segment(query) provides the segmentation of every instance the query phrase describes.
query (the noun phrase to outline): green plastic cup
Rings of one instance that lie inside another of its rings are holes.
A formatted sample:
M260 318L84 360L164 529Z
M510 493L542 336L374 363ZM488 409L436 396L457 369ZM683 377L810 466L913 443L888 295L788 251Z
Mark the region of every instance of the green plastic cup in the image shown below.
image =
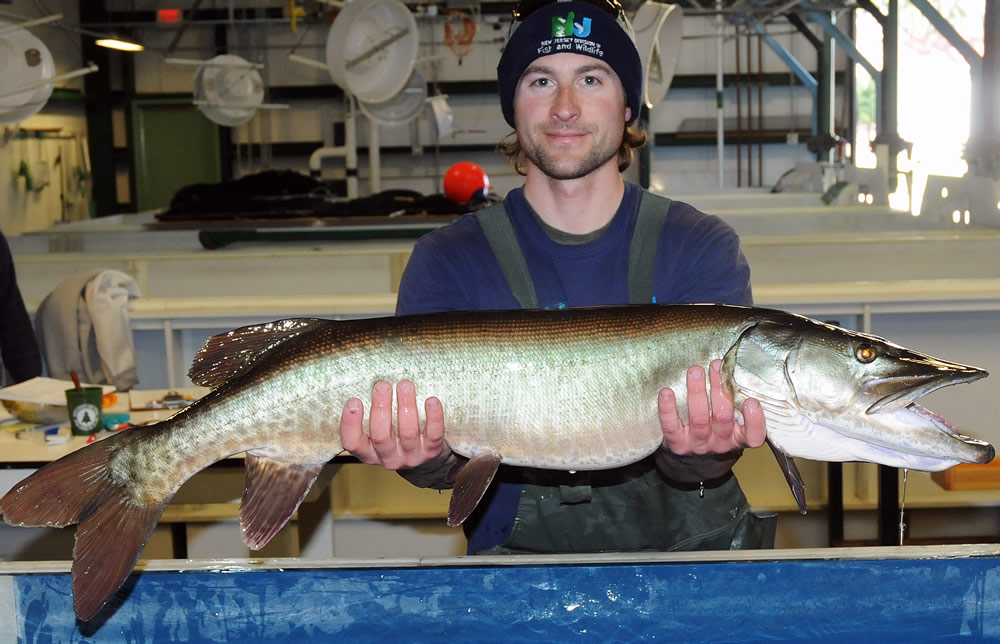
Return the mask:
M77 435L90 435L99 431L102 426L102 413L103 391L102 387L85 387L80 391L74 388L65 391L72 434Z

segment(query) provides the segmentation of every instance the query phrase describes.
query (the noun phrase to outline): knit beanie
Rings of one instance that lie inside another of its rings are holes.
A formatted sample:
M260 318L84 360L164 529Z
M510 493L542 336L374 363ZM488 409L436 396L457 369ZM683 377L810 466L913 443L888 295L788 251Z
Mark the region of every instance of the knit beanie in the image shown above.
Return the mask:
M642 63L629 25L624 26L602 9L586 2L576 1L555 1L530 13L513 30L500 57L497 69L501 108L506 122L514 128L514 96L519 81L525 69L536 59L547 55L565 52L587 55L605 61L619 78L623 86L627 105L631 110L631 123L639 116L642 84Z

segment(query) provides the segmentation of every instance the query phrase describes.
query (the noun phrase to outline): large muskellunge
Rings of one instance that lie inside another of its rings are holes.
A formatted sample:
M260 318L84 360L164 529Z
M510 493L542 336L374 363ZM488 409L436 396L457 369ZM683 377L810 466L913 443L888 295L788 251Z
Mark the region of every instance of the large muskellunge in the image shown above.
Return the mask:
M780 311L723 305L639 305L544 311L459 312L346 321L292 319L245 327L209 339L189 372L193 382L216 387L206 396L162 423L113 435L39 469L0 499L0 511L8 523L26 526L63 526L78 523L73 566L74 609L81 620L93 617L128 577L164 508L184 481L218 460L246 451L246 485L240 513L244 540L250 548L260 549L290 518L326 462L342 451L338 430L341 411L348 398L369 396L374 382L412 379L421 395L439 397L446 413L446 440L454 451L471 459L457 481L448 523L461 523L484 492L499 464L569 470L609 469L636 462L655 451L663 441L657 413L657 391L669 385L685 415L686 368L723 357L723 380L738 408L748 396L761 400L767 422L768 438L803 510L805 497L792 457L834 461L857 460L929 471L942 470L959 463L986 463L995 456L992 445L959 434L948 423L913 401L937 388L984 378L986 371L917 353L883 340Z

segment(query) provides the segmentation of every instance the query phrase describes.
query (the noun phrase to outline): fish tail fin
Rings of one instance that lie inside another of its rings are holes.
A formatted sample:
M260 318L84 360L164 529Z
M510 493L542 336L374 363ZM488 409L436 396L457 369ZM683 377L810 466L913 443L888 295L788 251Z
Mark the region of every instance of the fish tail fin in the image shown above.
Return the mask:
M62 527L77 523L72 567L74 608L80 620L91 619L120 587L133 569L148 538L170 498L141 502L123 480L115 480L110 467L113 455L154 427L129 430L75 451L39 469L9 491L0 501L0 511L6 522L13 525Z

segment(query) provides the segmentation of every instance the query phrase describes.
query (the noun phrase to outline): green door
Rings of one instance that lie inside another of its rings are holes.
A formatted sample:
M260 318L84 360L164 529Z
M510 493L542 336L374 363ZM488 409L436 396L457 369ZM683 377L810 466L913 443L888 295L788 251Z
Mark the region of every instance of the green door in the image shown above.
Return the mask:
M141 99L133 102L132 112L135 179L137 208L140 212L167 206L178 189L194 183L217 183L221 181L221 172L219 126L209 120L187 99Z

